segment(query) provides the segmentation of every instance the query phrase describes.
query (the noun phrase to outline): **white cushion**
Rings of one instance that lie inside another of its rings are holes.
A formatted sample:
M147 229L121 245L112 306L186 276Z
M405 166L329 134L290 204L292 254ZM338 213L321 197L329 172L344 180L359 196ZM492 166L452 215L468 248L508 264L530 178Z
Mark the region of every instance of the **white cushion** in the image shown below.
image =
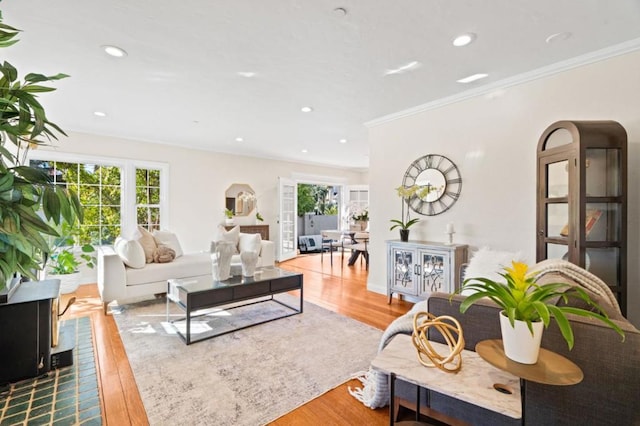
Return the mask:
M240 253L247 252L253 252L260 253L261 245L261 235L256 233L257 234L251 234L239 233L239 240L238 247Z
M133 286L147 284L153 282L166 282L170 279L177 278L183 278L204 275L211 275L211 262L210 253L192 253L184 255L168 263L155 263L147 264L144 269L127 269L126 273L127 279L127 286Z
M234 253L239 253L238 248L240 232L239 226L235 226L235 227L228 231L227 231L223 225L219 225L217 230L217 234L214 239L215 242L222 241L229 241L233 243L235 248Z
M184 254L176 234L169 231L163 230L153 230L153 236L158 246L164 246L170 248L175 251L176 259Z
M506 285L506 280L499 274L505 272L503 267L512 267L512 261L527 262L521 252L514 252L494 250L487 247L483 247L476 251L472 256L465 271L464 279L473 278L486 278ZM469 295L475 292L470 290L461 291L461 295Z
M143 268L146 264L145 252L141 244L135 240L126 240L118 236L114 244L114 249L125 265L135 269Z

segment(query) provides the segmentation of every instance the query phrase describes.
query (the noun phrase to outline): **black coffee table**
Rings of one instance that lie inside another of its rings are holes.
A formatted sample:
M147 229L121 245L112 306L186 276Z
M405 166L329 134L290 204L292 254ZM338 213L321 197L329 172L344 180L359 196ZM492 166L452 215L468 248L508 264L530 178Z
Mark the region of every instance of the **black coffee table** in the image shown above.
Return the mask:
M236 276L224 281L215 281L211 275L206 275L183 279L172 279L167 282L167 321L173 325L177 333L187 345L279 319L302 313L303 309L303 277L301 273L290 272L274 267L258 268L255 277L248 277ZM203 337L192 339L192 319L208 314L204 310L221 306L231 305L225 308L226 311L237 308L265 302L274 302L286 307L286 313L219 332L214 331L202 333ZM288 292L299 291L299 306L295 307L275 298L275 294ZM185 317L170 321L169 313L170 301L174 303L187 313ZM183 334L176 325L183 322L187 328ZM248 303L238 303L244 301Z

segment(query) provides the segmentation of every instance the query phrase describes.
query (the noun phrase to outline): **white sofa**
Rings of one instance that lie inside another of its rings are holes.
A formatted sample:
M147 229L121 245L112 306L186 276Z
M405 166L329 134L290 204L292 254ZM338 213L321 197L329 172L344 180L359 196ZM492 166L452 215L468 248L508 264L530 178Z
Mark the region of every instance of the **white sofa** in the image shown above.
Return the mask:
M98 287L105 314L109 303L116 300L123 302L143 299L161 293L167 293L167 280L177 278L188 278L212 273L212 265L211 254L207 252L185 254L168 263L147 263L141 268L129 268L111 246L105 246L98 249ZM275 262L275 246L272 241L262 240L260 249L258 266L273 266ZM236 259L231 263L240 261Z

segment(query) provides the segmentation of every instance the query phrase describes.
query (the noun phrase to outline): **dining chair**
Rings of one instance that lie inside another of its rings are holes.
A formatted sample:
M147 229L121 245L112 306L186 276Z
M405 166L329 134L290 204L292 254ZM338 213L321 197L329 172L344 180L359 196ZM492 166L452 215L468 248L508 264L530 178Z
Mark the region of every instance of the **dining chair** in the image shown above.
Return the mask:
M323 263L323 258L325 249L329 250L331 264L333 267L333 252L335 248L341 251L341 261L343 261L344 257L345 242L343 233L340 231L325 230L327 231L321 231L322 241L321 259L321 263Z
M365 259L366 268L368 271L369 265L369 255L368 250L369 236L369 232L356 232L353 236L354 243L349 247L353 250L360 253L362 262L362 257L366 258Z

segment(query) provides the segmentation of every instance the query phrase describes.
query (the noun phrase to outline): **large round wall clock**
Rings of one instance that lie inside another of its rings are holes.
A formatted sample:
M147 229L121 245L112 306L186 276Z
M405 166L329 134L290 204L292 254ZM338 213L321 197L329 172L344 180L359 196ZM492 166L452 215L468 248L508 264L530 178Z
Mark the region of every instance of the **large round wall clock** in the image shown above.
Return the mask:
M440 214L448 210L459 198L462 186L462 180L457 166L447 157L435 154L429 154L415 160L409 167L405 173L403 181L403 187L412 189L412 194L408 201L410 208L420 214L431 216Z

